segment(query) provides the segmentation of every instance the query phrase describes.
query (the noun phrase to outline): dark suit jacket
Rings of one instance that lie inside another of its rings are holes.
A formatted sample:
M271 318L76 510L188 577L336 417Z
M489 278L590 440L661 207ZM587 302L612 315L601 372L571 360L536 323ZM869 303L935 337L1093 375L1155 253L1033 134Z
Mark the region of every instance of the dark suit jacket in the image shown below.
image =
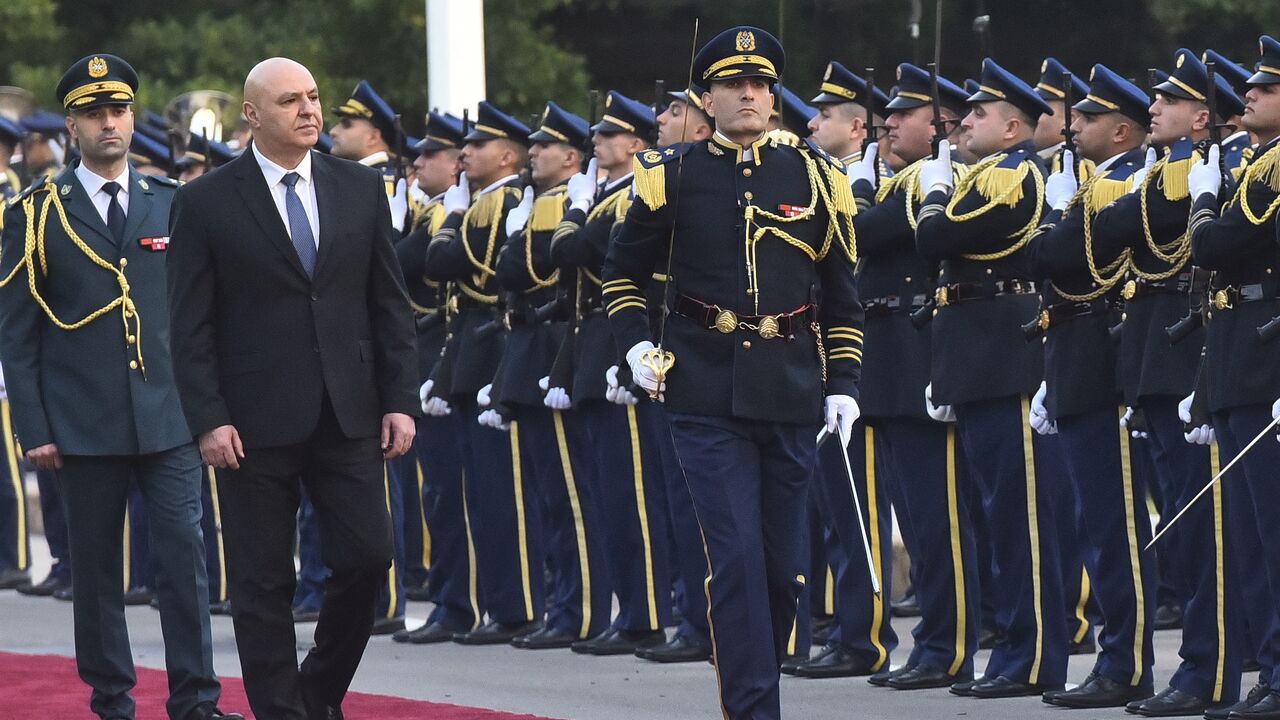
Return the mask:
M53 178L52 194L64 209L71 230L104 261L123 271L137 314L126 331L121 309L116 307L78 329L67 331L55 326L31 295L26 266L0 292L0 351L16 429L23 446L29 449L53 442L64 455L117 455L148 454L170 449L191 441L173 378L165 274L166 243L149 240L167 237L169 210L177 183L131 171L124 244L118 246L76 177L72 166ZM44 228L47 271L37 268L35 288L63 323L76 323L122 295L117 274L94 263L69 237L55 209L51 207ZM0 278L8 275L22 258L28 218L21 199L7 209L0 247ZM37 216L51 191L31 188L22 198L33 197ZM136 361L139 341L143 360L135 369L130 363Z
M383 413L419 414L414 321L393 247L394 239L382 177L376 170L319 153L311 153L320 225L319 248L314 280L306 275L251 150L237 159L177 191L172 218L169 281L178 387L192 432L197 435L225 424L235 425L246 448L294 444L308 438L317 425L323 397L327 395L344 434L351 438L377 436Z

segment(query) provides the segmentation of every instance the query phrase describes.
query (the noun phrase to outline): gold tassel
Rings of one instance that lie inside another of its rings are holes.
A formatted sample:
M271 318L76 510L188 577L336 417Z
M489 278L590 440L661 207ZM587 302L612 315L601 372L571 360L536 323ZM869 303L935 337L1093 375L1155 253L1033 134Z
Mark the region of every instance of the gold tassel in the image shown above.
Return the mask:
M1131 178L1120 180L1114 180L1102 177L1093 181L1090 192L1089 199L1091 211L1095 212L1107 206L1129 192L1131 188Z
M533 206L529 222L529 227L532 232L541 232L554 230L563 218L565 194L561 193L542 195L536 199Z
M1160 170L1159 179L1159 186L1162 190L1166 199L1172 202L1180 201L1189 197L1190 192L1188 182L1188 178L1191 168L1195 163L1201 161L1199 152L1193 152L1190 157L1175 161L1166 162Z
M637 157L634 166L636 189L636 194L650 209L655 211L663 207L667 203L665 178L666 172L665 166L661 164L646 168Z
M1083 183L1096 174L1096 163L1087 159L1079 159L1077 171L1079 176L1077 179L1079 183Z
M983 172L976 180L975 186L979 193L989 201L994 202L998 200L1000 204L1010 207L1015 207L1021 200L1023 196L1022 183L1026 176L1030 165L1021 162L1018 166L1011 168L992 167Z
M488 227L493 223L496 215L500 215L505 193L500 191L492 191L477 198L466 213L468 225L472 227Z
M1249 175L1252 179L1264 184L1274 192L1280 193L1280 157L1273 149L1257 159L1249 169Z
M857 206L847 176L832 166L826 166L826 175L832 189L832 203L836 212L851 217L857 214Z

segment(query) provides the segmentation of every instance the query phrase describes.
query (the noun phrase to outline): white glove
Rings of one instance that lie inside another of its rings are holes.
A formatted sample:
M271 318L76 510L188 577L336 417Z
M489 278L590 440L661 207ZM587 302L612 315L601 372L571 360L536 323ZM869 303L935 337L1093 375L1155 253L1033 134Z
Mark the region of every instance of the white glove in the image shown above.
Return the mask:
M1272 410L1273 420L1280 419L1280 399L1277 399L1273 405ZM1278 435L1276 440L1280 441L1280 435Z
M1029 419L1030 426L1040 435L1050 435L1057 434L1058 430L1055 422L1049 420L1044 403L1047 392L1047 382L1043 381L1031 401Z
M1078 189L1079 185L1076 175L1074 154L1069 150L1064 150L1062 158L1062 169L1050 175L1045 184L1045 199L1051 208L1059 211L1064 210Z
M408 195L411 200L421 205L429 203L430 197L420 188L416 176L408 188Z
M567 194L569 198L571 209L577 209L587 212L593 207L598 185L598 161L594 157L589 162L586 172L572 175L567 184Z
M829 433L835 434L840 440L843 447L847 449L852 433L853 425L860 416L860 409L857 402L853 397L846 395L830 395L825 398L825 408L826 428Z
M1203 194L1217 195L1221 187L1220 156L1220 148L1217 144L1209 146L1206 162L1193 164L1187 180L1193 202L1197 201Z
M861 159L847 167L848 178L851 185L858 181L865 181L876 187L878 178L878 143L870 143Z
M429 379L420 386L419 395L420 403L423 410L425 412L429 396L434 386L434 380Z
M1132 175L1132 185L1129 192L1137 192L1140 188L1157 160L1157 152L1155 147L1148 147L1145 157L1144 165Z
M940 189L950 193L954 187L954 176L951 161L951 151L950 144L944 141L940 143L938 157L926 160L918 175L918 185L926 189L926 195Z
M526 186L519 204L513 208L507 215L505 227L507 238L523 230L531 214L534 201L534 189L530 186Z
M606 372L606 379L607 387L605 395L607 400L616 404L624 406L633 406L639 403L638 398L627 389L620 386L617 377L619 366L615 365L609 368Z
M434 417L443 417L451 414L452 409L449 403L444 399L437 397L431 397L423 404L423 410L426 415Z
M467 180L465 171L459 173L457 184L449 187L445 192L441 201L446 213L463 212L468 208L471 202L471 192Z
M7 389L3 375L2 369L0 372L0 401L4 401L8 400Z
M396 183L394 193L388 199L392 226L398 232L403 231L408 211L408 193L405 179L401 178Z
M665 381L660 388L658 379L652 370L641 363L641 356L647 351L655 348L653 343L646 340L638 343L627 352L626 358L631 369L633 380L641 388L652 395L657 391L659 400L663 399L663 392L665 388Z
M1120 421L1121 427L1127 428L1134 413L1134 409L1131 407L1126 407L1126 412ZM1149 437L1149 433L1138 430L1131 430L1130 433L1133 438L1138 439L1145 439Z
M956 422L956 416L953 407L948 405L935 406L932 401L931 392L931 383L926 385L925 391L926 409L928 415L933 419L940 422Z
M1206 423L1192 428L1189 432L1184 433L1184 438L1188 443L1198 445L1207 445L1216 442L1216 435L1212 426ZM1178 405L1178 414L1181 421L1186 425L1192 422L1191 408L1194 402L1195 392L1191 394L1180 401Z
M497 410L489 409L479 414L477 421L480 425L502 431L509 431L509 424L504 421L501 415Z
M553 410L567 410L571 408L572 404L570 396L565 388L558 387L554 387L549 389L544 398L544 405Z
M477 404L482 408L488 408L491 404L491 397L492 383L491 383L484 386L478 391L476 396Z

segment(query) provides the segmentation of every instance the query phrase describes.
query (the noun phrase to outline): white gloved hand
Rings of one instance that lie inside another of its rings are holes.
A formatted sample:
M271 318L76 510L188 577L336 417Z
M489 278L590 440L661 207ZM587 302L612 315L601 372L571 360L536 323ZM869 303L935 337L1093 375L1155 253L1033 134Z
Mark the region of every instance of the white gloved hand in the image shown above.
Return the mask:
M567 410L571 408L572 404L571 399L566 389L561 387L552 387L548 391L544 398L544 405L553 410Z
M665 381L659 387L659 381L653 371L641 362L642 355L647 351L655 348L653 343L646 340L638 343L627 352L626 358L631 369L633 380L640 388L651 394L657 392L659 400L663 399L663 393L665 389Z
M441 202L446 213L463 212L468 208L471 202L471 192L467 181L466 172L464 171L459 173L457 184L449 187L445 192Z
M419 393L420 404L424 412L426 411L426 407L430 393L434 386L434 380L428 379L420 386Z
M1029 418L1029 424L1040 436L1057 434L1058 430L1055 422L1049 420L1044 403L1047 392L1047 382L1043 381L1031 400Z
M1064 210L1078 189L1079 185L1076 175L1074 154L1069 150L1064 150L1062 157L1062 169L1051 174L1047 179L1045 185L1045 200L1052 209L1060 211Z
M1184 432L1184 438L1188 443L1198 445L1207 445L1216 442L1216 435L1212 426L1206 423L1192 428L1189 432ZM1178 403L1178 414L1181 421L1185 424L1190 424L1192 420L1191 408L1194 402L1195 391L1183 399Z
M935 406L932 401L931 390L931 383L926 385L925 392L926 410L928 415L933 419L940 422L956 422L956 416L953 407L948 405Z
M1126 412L1120 420L1121 427L1128 428L1131 420L1134 414L1134 409L1131 407L1126 407ZM1149 437L1149 433L1141 430L1134 430L1130 430L1131 437L1138 439L1145 439Z
M860 408L857 402L852 396L838 394L836 395L828 395L825 399L825 410L826 428L828 432L836 435L846 450L852 436L853 426L860 416Z
M479 414L477 421L480 425L502 431L509 431L509 423L505 422L498 410L490 409Z
M484 386L478 391L476 396L477 404L482 408L488 408L491 403L491 397L492 383L491 383Z
M425 205L429 202L430 198L420 187L416 176L408 188L408 195L411 200L421 205Z
M949 142L940 142L938 157L929 159L924 162L918 175L918 186L926 189L926 195L938 190L944 190L949 193L954 189L954 175L951 160L951 148Z
M1185 424L1190 424L1191 420L1191 407L1194 401L1195 395L1194 390L1191 394L1184 398L1179 402L1177 407L1179 419Z
M522 231L530 218L534 202L534 189L530 186L525 186L522 196L518 205L511 209L507 215L505 227L507 238Z
M1280 419L1280 399L1278 399L1273 403L1272 412L1273 420L1277 420ZM1280 441L1280 435L1277 435L1277 440Z
M7 388L4 378L2 370L0 370L0 401L8 401Z
M866 181L876 188L878 179L878 143L870 143L866 151L860 159L847 167L848 178L851 185L858 181Z
M401 178L396 183L393 195L389 196L388 200L392 226L398 232L403 232L408 210L408 193L405 179Z
M571 209L577 209L587 213L594 204L596 194L598 186L598 160L592 157L585 172L573 175L567 182L567 192Z
M619 366L615 365L609 368L606 372L606 381L607 385L606 394L606 400L622 406L633 406L638 404L639 399L626 388L620 386L617 376L619 370Z
M423 404L423 410L426 415L434 417L443 417L451 414L452 409L449 403L444 399L437 397L431 397Z
M1129 192L1135 192L1139 191L1143 183L1157 160L1157 152L1155 147L1148 147L1146 153L1143 167L1141 168L1132 175L1132 185Z
M1193 202L1197 201L1202 195L1209 194L1216 197L1221 187L1222 178L1220 168L1220 148L1217 144L1209 146L1206 162L1193 164L1188 176L1188 185Z

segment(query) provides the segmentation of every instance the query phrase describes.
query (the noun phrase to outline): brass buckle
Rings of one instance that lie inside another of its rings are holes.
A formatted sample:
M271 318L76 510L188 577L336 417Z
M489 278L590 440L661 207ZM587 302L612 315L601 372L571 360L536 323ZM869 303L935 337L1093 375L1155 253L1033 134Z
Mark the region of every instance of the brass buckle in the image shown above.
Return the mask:
M1212 299L1211 304L1215 310L1222 310L1229 309L1233 307L1230 296L1226 288L1214 292Z
M1039 320L1039 326L1041 330L1048 330L1051 325L1051 316L1048 309L1044 309L1040 311Z
M946 307L949 303L949 292L947 286L941 286L935 289L935 302L938 307Z
M733 333L738 327L738 320L736 314L729 310L721 309L717 314L715 318L715 329L722 333L727 334Z
M1137 285L1136 281L1131 279L1125 283L1122 292L1123 299L1130 300L1136 296L1137 289Z
M758 333L760 337L766 340L777 338L780 333L780 326L776 317L772 316L768 316L763 318L759 324Z

